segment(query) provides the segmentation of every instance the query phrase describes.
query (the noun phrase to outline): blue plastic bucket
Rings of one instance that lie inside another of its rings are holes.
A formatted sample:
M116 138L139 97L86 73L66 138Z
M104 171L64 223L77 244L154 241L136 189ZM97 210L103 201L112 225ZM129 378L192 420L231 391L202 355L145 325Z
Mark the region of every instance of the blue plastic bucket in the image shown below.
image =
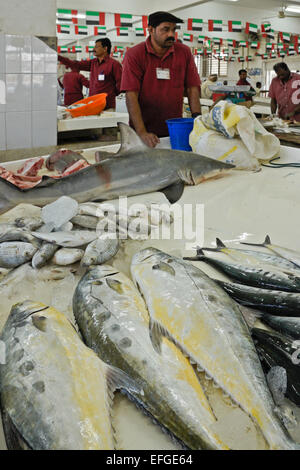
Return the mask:
M191 151L192 149L189 144L189 136L193 129L194 122L194 118L178 118L166 120L168 127L170 138L171 145L172 149L188 151Z

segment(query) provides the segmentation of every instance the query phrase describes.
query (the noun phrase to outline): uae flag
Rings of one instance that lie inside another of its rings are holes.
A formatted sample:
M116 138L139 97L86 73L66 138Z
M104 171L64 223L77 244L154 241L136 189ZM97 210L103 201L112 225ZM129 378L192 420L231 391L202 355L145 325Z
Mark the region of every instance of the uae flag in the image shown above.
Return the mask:
M212 38L214 45L222 45L223 43L223 42L222 38L214 38L216 37Z
M208 39L206 38L208 37L199 35L198 38L198 43L203 44L204 44L204 42Z
M263 54L262 57L263 60L265 60L269 58L269 55L267 54Z
M298 49L299 43L299 36L295 35L293 39L294 41L295 49Z
M222 53L225 54L227 54L228 56L229 52L229 49L223 49Z
M145 37L146 35L146 29L144 28L135 28L135 34L138 38L138 36Z
M246 34L255 33L259 32L258 31L258 25L256 24L251 23L247 22L246 24L245 31Z
M227 39L227 43L229 47L234 47L235 49L236 45L236 40L231 39Z
M130 14L114 14L115 22L115 26L118 27L132 27L132 15Z
M82 52L82 46L75 46L75 52L76 52L79 53L77 52Z
M242 22L240 21L230 21L232 20L228 21L228 31L231 32L241 32L242 30Z
M90 11L86 11L86 24L89 25L105 25L105 13L101 12Z
M250 43L250 47L253 49L259 49L260 47L260 42L255 41Z
M66 22L69 23L77 24L78 23L77 14L78 16L78 11L76 10L70 10L62 9L58 9L57 12L57 19L59 22L66 23Z
M68 47L66 46L61 46L60 48L60 52L63 53L67 53L68 51Z
M284 58L286 55L284 51L282 50L283 51L278 51L277 53L278 57Z
M239 55L239 49L233 49L232 52L233 55Z
M87 53L92 52L93 52L94 46L86 46L86 51Z
M128 27L120 27L116 28L117 32L117 36L128 36Z
M70 34L70 25L57 25L57 32L63 34Z
M261 26L261 31L262 33L266 33L271 30L271 24L268 22L264 23Z
M271 52L273 53L270 53L270 58L272 59L276 59L277 57L276 53L275 52Z
M296 55L296 51L294 47L295 46L290 46L288 52L288 54L289 56Z
M123 52L124 50L124 46L115 46L114 48L114 52Z
M284 44L282 43L278 43L277 46L277 48L279 51L284 50Z
M236 57L230 57L229 61L232 62L236 62Z
M148 25L148 16L144 15L142 17L142 27L145 29L147 29Z
M210 32L213 31L218 31L222 32L223 26L223 21L221 20L208 20L208 29Z
M88 33L88 26L86 26L76 25L75 28L75 34L78 35L87 35Z
M275 44L273 43L266 43L266 49L269 50L274 50L275 46Z
M204 55L207 56L211 55L212 53L212 49L208 48L204 50Z
M201 19L189 18L187 23L187 27L188 31L202 31L203 27L203 19Z
M246 56L246 60L247 62L251 62L253 59L253 57L251 56Z
M194 48L194 55L203 55L203 50L199 48Z
M290 42L291 36L289 33L279 32L279 37L281 42Z
M183 40L185 41L192 42L193 40L193 35L188 33L184 33L183 36Z
M240 41L239 43L239 47L248 47L249 46L249 42L247 41Z
M275 34L273 29L271 29L267 32L262 34L262 35L264 38L268 38L274 40L275 38Z
M106 26L94 26L94 35L97 36L106 36Z
M245 58L243 57L239 57L238 60L240 63L245 62Z

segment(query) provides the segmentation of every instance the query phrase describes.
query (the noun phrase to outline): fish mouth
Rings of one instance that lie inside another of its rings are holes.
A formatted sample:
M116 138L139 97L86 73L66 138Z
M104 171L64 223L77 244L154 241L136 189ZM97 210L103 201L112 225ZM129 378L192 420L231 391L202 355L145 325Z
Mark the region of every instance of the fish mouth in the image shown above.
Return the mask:
M45 310L49 308L49 306L34 301L26 300L26 301L18 303L13 306L11 310L10 317L10 321L11 321L13 325L17 325L23 322L29 317L35 313Z

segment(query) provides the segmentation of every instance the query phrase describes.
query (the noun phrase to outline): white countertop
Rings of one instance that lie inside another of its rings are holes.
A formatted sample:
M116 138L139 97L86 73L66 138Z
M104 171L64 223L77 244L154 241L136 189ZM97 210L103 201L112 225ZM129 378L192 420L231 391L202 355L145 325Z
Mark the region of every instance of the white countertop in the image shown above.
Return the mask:
M62 120L58 120L58 132L98 128L117 127L117 122L123 122L128 124L129 120L129 116L128 113L111 112L105 111L100 114L101 115L82 116L75 118Z

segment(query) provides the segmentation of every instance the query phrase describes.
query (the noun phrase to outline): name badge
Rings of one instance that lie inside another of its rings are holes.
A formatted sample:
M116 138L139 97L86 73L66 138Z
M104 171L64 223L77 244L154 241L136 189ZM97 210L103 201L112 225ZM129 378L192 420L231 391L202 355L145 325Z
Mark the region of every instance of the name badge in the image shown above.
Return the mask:
M156 68L156 75L157 79L161 79L168 80L170 79L170 71L171 70L167 69Z
M104 81L105 79L105 75L103 74L99 74L98 77L98 81Z

